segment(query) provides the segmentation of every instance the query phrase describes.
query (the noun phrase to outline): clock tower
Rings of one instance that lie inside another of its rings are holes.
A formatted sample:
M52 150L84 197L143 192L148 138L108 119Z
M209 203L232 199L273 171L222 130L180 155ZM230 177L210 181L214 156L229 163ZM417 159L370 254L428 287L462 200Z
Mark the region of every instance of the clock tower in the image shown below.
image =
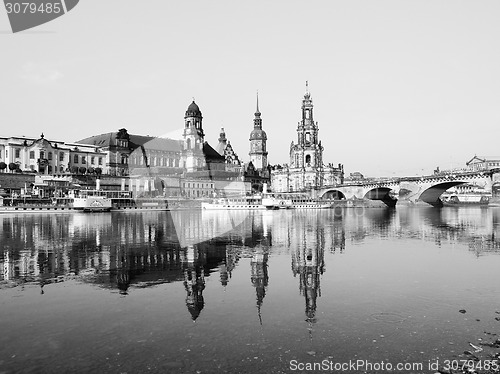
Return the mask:
M189 106L185 114L185 123L183 135L183 154L185 162L184 166L188 172L196 171L205 167L205 159L203 151L204 135L202 124L202 114L198 106L193 99L193 101Z
M257 96L257 106L255 114L254 123L254 128L250 135L250 153L249 151L250 160L254 166L256 170L265 170L267 167L267 156L268 154L266 145L267 139L266 132L262 128L262 123L261 114L259 110L258 93Z

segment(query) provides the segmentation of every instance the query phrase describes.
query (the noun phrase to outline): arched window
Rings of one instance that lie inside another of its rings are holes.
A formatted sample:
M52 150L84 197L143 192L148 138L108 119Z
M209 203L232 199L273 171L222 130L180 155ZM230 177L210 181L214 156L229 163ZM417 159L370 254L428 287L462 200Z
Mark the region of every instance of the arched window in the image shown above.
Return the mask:
M309 165L311 161L311 157L310 155L306 155L305 161L307 165Z
M311 140L311 135L308 131L305 135L305 138L306 142L310 142Z
M187 140L187 149L191 149L191 140L189 137Z

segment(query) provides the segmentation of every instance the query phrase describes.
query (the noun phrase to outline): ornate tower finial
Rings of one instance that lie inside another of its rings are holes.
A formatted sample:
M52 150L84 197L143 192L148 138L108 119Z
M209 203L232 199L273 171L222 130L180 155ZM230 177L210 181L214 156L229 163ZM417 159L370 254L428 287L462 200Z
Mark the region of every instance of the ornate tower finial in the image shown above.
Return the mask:
M258 91L257 89L256 104L256 110L255 115L256 117L260 117L261 114L259 108L259 104Z

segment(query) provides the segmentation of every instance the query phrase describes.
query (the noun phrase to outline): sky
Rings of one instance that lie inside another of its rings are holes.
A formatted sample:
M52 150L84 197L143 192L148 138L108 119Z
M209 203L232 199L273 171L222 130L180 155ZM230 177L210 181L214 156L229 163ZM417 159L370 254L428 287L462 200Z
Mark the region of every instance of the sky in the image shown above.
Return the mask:
M32 29L12 34L6 12L0 10L0 135L37 137L43 132L47 139L73 142L93 135L125 129L134 134L161 136L183 128L185 110L194 98L202 111L205 138L215 149L221 126L242 161L249 162L249 135L252 130L257 90L271 165L289 163L289 143L296 140L296 126L301 117L301 104L307 79L314 106L314 117L324 149L324 163L343 164L347 175L357 170L367 176L407 176L429 174L438 166L442 169L462 167L475 155L500 156L498 145L500 117L500 1L421 0L417 1L296 0L250 1L81 0L75 8L60 18Z

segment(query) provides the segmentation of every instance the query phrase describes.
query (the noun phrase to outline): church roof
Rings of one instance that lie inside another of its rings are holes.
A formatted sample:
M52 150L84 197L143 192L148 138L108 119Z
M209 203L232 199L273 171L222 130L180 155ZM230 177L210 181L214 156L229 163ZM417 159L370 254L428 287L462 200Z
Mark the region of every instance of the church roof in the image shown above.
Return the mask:
M154 137L148 137L133 135L131 135L130 140L131 146L135 148L134 146L138 146L143 145L146 149L164 151L176 152L180 152L182 148L182 141L173 139ZM144 138L150 138L143 143Z
M193 102L189 105L185 114L185 117L201 117L202 115L202 114L198 106L193 99Z
M261 140L259 139L267 140L267 135L265 131L261 129L255 129L251 132L250 136L250 140L257 140L255 139Z
M129 148L135 149L142 146L146 149L177 152L181 152L181 142L183 141L172 139L129 134ZM89 137L78 141L77 143L89 144L98 147L107 147L116 145L115 132L111 132Z
M203 152L207 161L215 161L224 162L226 158L222 155L221 155L206 142L203 145Z

